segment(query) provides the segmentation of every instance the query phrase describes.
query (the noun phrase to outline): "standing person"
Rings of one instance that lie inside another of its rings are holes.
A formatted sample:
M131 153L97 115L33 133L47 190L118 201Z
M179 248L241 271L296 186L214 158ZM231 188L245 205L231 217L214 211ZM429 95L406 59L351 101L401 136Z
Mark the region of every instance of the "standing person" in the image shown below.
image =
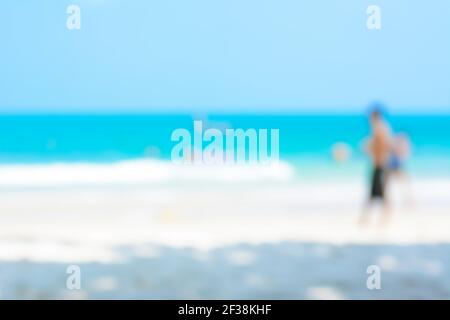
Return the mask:
M389 159L388 163L389 171L389 180L395 179L402 183L405 191L405 203L408 205L412 204L413 200L409 176L406 170L406 163L410 156L411 152L410 139L406 133L401 133L393 137L391 153Z
M406 178L407 175L405 169L405 163L410 156L411 151L410 150L410 142L407 133L400 133L393 138L391 154L389 160L389 169L391 175L395 175L401 178Z
M367 222L368 216L368 209L375 201L379 200L382 205L382 209L381 223L384 224L390 215L390 212L388 200L386 196L387 164L391 150L390 133L390 129L379 110L373 110L370 115L371 136L366 146L366 151L370 158L372 165L372 171L369 197L364 211L361 216L360 223L364 223Z

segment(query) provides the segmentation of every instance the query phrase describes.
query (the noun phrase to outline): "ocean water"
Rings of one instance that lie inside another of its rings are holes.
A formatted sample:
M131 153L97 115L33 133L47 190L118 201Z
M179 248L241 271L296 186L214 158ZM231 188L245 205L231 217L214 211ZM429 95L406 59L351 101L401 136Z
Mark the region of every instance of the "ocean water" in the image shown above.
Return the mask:
M316 176L337 174L347 175L360 170L367 165L367 160L361 149L361 143L368 134L369 130L367 119L364 115L206 115L193 116L187 115L16 115L14 116L0 116L0 165L28 165L58 163L112 163L130 160L149 159L170 160L171 149L176 144L170 140L172 131L178 128L185 128L192 131L194 120L202 120L206 128L280 129L280 159L296 168L299 174ZM393 131L407 133L412 141L413 153L407 167L415 174L426 176L450 176L450 116L431 115L427 116L415 116L401 115L388 118ZM344 164L334 163L332 156L332 146L338 142L347 144L351 151L350 160Z

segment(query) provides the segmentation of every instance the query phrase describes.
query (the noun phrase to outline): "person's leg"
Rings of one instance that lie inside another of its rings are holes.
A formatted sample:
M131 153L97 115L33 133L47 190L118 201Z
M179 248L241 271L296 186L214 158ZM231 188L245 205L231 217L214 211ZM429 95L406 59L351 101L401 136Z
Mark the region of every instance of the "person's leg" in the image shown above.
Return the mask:
M386 226L389 222L391 218L391 208L389 203L385 198L383 201L382 207L382 211L380 217L380 226L382 227Z
M358 222L360 225L364 225L368 223L369 219L370 211L371 208L375 199L376 199L378 190L377 189L377 185L376 181L377 175L377 170L375 167L372 172L370 183L370 192L368 197L366 201L363 206Z
M364 204L362 209L358 220L358 224L362 226L367 225L368 221L369 223L370 210L373 202L371 198L369 198Z

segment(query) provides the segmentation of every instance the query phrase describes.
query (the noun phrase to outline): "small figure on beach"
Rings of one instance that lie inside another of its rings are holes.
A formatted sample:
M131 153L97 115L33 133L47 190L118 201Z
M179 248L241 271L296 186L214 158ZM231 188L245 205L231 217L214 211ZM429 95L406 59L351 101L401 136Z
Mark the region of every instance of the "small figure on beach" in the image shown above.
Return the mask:
M404 190L404 194L405 202L408 205L412 204L413 200L409 176L406 170L406 161L410 158L411 152L411 146L409 136L405 133L399 133L392 138L391 149L391 153L388 161L389 175L389 181L395 180L400 183L401 183Z
M389 159L388 164L390 175L396 176L400 178L406 178L405 163L410 155L410 144L408 136L406 133L400 133L395 136L392 139L391 153Z
M384 225L387 221L390 215L390 210L388 198L386 194L386 190L388 173L388 163L391 152L391 131L380 110L375 109L370 112L370 119L371 135L365 147L365 151L369 155L372 165L372 169L370 187L370 193L366 204L360 218L360 223L365 224L368 219L368 210L375 202L379 201L382 207L381 224Z

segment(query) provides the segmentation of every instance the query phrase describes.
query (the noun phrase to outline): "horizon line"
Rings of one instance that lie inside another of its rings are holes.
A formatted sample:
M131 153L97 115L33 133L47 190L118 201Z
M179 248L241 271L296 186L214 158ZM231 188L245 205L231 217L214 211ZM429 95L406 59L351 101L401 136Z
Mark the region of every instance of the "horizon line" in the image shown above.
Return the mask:
M304 110L299 111L289 110L278 111L268 110L263 112L259 111L240 111L236 110L224 111L182 111L154 111L135 110L125 111L121 110L111 111L96 110L90 111L85 110L60 112L56 111L30 111L8 112L0 112L0 117L9 116L187 116L194 117L217 116L301 116L355 116L366 115L371 108L366 108L358 112L354 110L342 111L320 110L322 111ZM392 111L386 110L386 116L450 116L450 108L447 110L430 110L426 111L420 110L404 111L406 110Z

